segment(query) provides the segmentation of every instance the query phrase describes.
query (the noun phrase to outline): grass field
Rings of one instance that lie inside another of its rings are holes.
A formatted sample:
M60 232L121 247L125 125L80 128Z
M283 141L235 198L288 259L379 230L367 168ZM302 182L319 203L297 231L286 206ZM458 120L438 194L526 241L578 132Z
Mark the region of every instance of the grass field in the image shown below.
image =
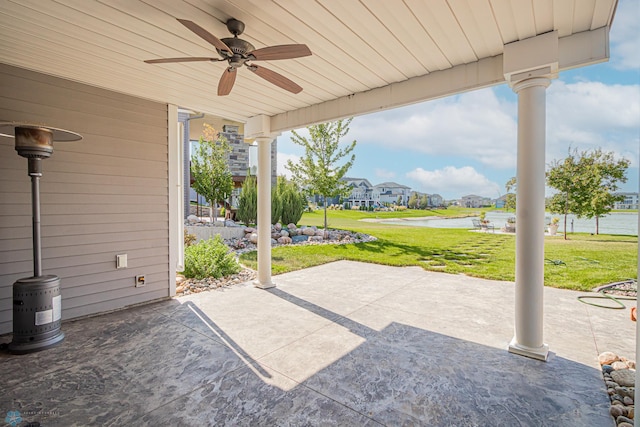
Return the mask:
M370 234L377 237L378 241L348 245L318 245L277 247L272 250L272 265L273 275L339 260L350 260L397 266L419 266L427 270L466 275L491 279L514 281L515 270L515 236L506 234L476 233L463 229L443 229L382 224L360 221L367 218L389 218L443 216L468 216L478 212L478 210L458 208L438 211L367 212L355 211L329 211L329 227ZM587 291L601 284L637 277L637 236L592 235L577 233L569 236L570 240L565 241L562 236L545 237L545 286ZM300 224L322 226L323 214L322 210L304 214ZM241 255L241 262L256 269L256 252Z

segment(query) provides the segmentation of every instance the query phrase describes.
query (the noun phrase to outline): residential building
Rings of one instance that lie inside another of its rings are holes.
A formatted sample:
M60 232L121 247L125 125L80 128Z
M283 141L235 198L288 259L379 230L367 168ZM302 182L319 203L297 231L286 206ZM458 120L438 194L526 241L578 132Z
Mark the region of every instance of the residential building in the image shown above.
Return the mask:
M374 206L376 202L374 195L374 187L369 180L362 178L351 178L345 177L341 180L345 181L347 187L351 189L350 194L344 199L352 206L363 206L367 207Z
M444 198L441 195L437 194L429 194L428 197L428 206L431 208L436 208L444 206L445 204Z
M460 206L470 208L478 208L491 206L491 199L489 198L476 195L468 195L462 197L460 201Z
M616 195L624 195L624 200L614 203L614 209L624 210L625 209L639 209L639 193L635 192L620 192Z
M380 205L391 204L391 205L396 204L406 206L410 195L410 187L392 182L385 182L373 186L373 193L376 200Z

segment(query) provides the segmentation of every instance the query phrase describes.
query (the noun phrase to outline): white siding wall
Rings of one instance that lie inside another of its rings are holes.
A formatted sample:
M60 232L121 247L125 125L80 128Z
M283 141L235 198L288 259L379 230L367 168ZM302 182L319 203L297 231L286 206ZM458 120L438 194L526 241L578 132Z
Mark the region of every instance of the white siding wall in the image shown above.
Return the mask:
M63 320L169 296L169 286L167 118L167 105L135 98L21 69L0 64L0 120L37 122L75 131L83 135L85 139L78 143L54 144L54 156L43 161L43 176L41 183L43 274L55 274L61 278L62 290ZM27 160L18 156L12 139L0 136L0 334L12 331L12 285L17 278L32 276L30 180L27 174ZM128 269L115 270L115 258L118 253L128 253ZM134 288L134 276L140 274L147 275L146 287Z

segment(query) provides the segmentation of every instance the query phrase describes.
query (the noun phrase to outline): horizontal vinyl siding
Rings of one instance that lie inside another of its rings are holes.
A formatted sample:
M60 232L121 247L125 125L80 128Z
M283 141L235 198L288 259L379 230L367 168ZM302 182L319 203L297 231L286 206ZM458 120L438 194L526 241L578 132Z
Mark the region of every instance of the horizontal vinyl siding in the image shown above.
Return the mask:
M82 133L84 140L76 143L55 143L52 157L43 161L43 177L40 184L41 196L43 274L55 274L61 278L63 319L98 313L169 296L168 168L167 105L160 104L13 67L0 64L0 120L37 122ZM15 152L13 139L0 136L0 334L12 331L12 286L17 279L33 275L30 180L27 174L27 161ZM117 270L115 266L116 254L128 253L128 268ZM134 285L134 277L141 274L147 275L147 285L138 289Z

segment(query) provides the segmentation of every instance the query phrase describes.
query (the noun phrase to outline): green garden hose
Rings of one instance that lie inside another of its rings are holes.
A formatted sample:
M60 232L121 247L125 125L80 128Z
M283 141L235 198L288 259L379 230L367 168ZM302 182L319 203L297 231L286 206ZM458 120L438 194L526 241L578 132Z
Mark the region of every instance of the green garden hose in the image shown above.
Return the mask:
M605 292L608 289L614 287L618 285L627 283L636 282L634 279L629 279L625 281L616 282L596 288L597 295L588 295L578 296L577 299L582 303L597 307L609 309L623 309L628 308L620 300L628 300L633 301L637 300L637 297L625 296L614 296ZM611 306L599 304L591 302L585 301L585 299L607 299L612 301L618 305L616 306Z

